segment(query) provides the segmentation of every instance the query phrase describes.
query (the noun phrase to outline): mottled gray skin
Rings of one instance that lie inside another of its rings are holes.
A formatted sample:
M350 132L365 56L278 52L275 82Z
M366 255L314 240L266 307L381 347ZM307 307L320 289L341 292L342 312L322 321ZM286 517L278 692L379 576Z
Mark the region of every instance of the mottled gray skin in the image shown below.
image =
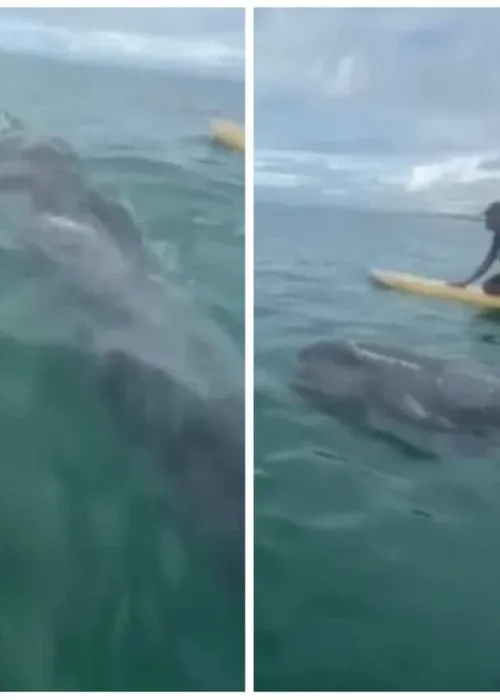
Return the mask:
M130 438L146 446L153 457L167 469L177 492L182 495L183 502L178 505L187 518L189 532L206 545L217 562L226 582L241 595L244 591L244 506L245 498L244 475L244 434L243 427L244 403L241 393L209 401L203 400L162 370L141 362L120 350L106 354L101 369L100 386L120 424L126 427Z
M486 375L471 366L426 356L410 351L369 342L332 342L322 341L306 347L299 353L298 364L292 384L293 390L322 412L336 418L351 427L383 434L426 454L432 454L451 443L454 450L464 454L482 453L490 443L498 439L500 424L500 382L497 378Z
M7 212L12 196L22 200L18 229L0 244L0 258L16 260L16 266L39 285L40 312L44 318L44 341L64 342L82 348L82 341L94 368L97 386L126 437L146 448L153 459L165 468L187 527L216 560L227 581L242 595L244 590L244 430L243 367L239 354L227 339L212 323L200 317L178 288L156 275L158 269L145 252L140 233L129 211L86 185L76 153L62 140L34 140L22 122L6 115L0 130L0 209Z

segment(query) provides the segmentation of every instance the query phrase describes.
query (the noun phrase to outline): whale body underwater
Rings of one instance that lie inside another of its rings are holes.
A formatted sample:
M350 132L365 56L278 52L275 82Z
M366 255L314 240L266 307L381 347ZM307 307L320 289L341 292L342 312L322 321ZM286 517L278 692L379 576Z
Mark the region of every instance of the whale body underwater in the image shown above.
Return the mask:
M439 359L396 347L370 342L338 341L320 341L306 347L299 352L291 389L317 410L336 419L352 429L372 435L413 456L430 457L451 453L456 457L468 457L485 455L491 447L500 445L500 380L483 372L471 364Z
M168 481L189 535L198 538L224 580L239 595L244 593L244 377L242 356L219 327L196 311L192 300L161 272L159 264L148 252L132 213L119 202L113 201L86 183L79 157L64 140L34 136L21 120L4 113L0 130L0 215L13 225L1 228L0 265L15 268L24 279L37 286L37 309L47 324L40 342L72 345L88 359L97 388L116 423L128 438L141 446L168 473Z

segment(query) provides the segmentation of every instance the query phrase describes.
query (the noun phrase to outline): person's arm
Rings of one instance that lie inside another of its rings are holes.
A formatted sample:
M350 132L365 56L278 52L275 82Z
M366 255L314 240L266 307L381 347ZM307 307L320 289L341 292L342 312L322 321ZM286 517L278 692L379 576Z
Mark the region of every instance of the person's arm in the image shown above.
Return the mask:
M493 239L491 246L484 260L470 277L463 281L455 282L449 282L449 286L465 287L474 282L484 275L488 271L495 261L497 256L499 246L499 242L496 236Z

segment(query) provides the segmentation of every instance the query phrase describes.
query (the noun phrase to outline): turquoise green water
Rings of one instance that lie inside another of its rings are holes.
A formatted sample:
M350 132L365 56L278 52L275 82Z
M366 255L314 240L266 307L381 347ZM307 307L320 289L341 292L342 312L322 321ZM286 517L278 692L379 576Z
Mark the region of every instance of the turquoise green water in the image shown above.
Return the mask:
M0 360L3 370L0 397L0 623L0 687L4 690L197 690L237 689L243 687L243 628L241 604L216 576L201 547L186 538L171 506L168 476L112 421L97 391L85 359L75 352L15 340L37 323L32 295L19 295L4 272L0 305ZM214 149L207 138L207 116L217 111L239 119L243 111L243 86L237 82L181 76L172 72L67 64L63 62L0 55L1 103L10 112L23 118L35 131L65 138L78 152L90 181L105 193L130 202L147 244L173 279L192 296L201 316L213 321L243 352L244 264L243 160L239 157Z
M255 661L256 687L261 690L407 690L499 690L497 654L500 641L500 616L498 538L500 527L500 476L498 452L479 459L424 461L403 456L386 445L363 437L302 405L288 390L296 350L317 339L370 339L447 358L455 357L473 360L500 377L500 324L497 318L461 306L376 290L367 284L366 273L370 266L411 271L430 276L461 278L481 260L489 241L478 225L444 218L348 211L322 206L295 206L289 196L288 203L256 202L255 421Z

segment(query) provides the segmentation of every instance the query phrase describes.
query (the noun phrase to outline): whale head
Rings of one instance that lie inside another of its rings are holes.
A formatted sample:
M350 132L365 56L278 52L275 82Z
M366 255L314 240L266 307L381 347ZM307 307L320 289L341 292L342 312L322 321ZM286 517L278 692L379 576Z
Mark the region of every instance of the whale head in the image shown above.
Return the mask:
M364 363L360 361L354 344L347 342L338 342L320 341L306 347L299 352L297 366L291 386L293 391L326 412L333 412L339 407L354 407L359 406L366 389L366 372Z

